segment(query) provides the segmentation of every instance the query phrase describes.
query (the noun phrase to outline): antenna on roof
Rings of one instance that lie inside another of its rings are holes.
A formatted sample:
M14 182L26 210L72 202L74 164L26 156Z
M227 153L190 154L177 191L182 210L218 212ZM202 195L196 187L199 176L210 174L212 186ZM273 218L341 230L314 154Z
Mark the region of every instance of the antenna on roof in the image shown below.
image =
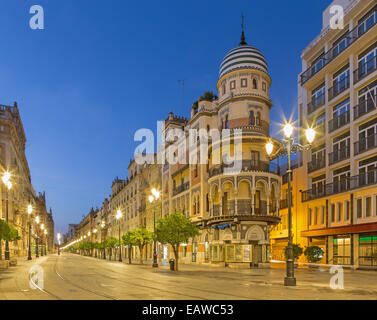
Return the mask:
M241 16L242 20L241 27L242 30L241 39L240 45L247 45L246 41L245 40L245 36L244 32L245 26L244 22L245 18L243 12L242 12Z

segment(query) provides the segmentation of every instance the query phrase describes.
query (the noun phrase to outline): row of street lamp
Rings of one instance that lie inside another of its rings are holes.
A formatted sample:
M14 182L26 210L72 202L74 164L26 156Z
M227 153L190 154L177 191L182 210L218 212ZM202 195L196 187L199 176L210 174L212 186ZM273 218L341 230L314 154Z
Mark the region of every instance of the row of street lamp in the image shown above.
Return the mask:
M6 187L7 194L6 195L6 222L9 223L9 193L13 185L11 181L11 173L7 171L2 175L2 180ZM32 260L31 251L31 226L30 217L32 213L32 206L30 203L27 207L27 212L29 217L29 221L28 248L28 260ZM5 260L10 260L9 242L10 241L6 240L5 245ZM42 237L46 235L46 247L47 245L47 228L46 230L44 224L41 224ZM36 250L36 257L39 257L38 248L38 240L39 238L37 233ZM39 226L40 219L38 215L35 219L35 221ZM43 246L42 249L41 255L43 256ZM45 251L45 255L47 254L47 250L45 247L46 253Z

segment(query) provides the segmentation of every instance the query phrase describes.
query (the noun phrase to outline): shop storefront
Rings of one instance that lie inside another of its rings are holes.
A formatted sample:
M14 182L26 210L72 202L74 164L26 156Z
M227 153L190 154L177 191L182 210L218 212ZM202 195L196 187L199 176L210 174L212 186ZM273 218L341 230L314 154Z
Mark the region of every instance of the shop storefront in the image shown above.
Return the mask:
M368 267L377 267L377 233L372 233L370 234L363 234L359 236L359 266Z
M334 264L339 265L351 265L351 235L346 235L342 236L334 236L333 243L333 258Z

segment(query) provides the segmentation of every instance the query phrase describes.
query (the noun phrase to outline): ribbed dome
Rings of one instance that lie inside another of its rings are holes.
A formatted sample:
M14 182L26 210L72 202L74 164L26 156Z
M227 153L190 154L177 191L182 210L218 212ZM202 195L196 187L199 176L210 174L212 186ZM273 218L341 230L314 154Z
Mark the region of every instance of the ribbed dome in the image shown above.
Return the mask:
M245 68L254 69L258 69L263 71L267 73L268 71L267 64L264 56L259 49L249 45L240 43L240 45L230 51L224 58L220 67L220 78L225 74L236 69Z

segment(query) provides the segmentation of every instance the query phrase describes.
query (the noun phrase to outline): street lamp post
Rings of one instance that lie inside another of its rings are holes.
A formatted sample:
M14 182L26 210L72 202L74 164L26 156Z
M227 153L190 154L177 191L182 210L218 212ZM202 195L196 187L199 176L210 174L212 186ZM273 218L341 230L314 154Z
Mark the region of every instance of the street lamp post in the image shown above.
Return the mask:
M41 238L41 256L45 255L44 254L44 224L41 224L41 229L42 233Z
M4 173L2 179L7 188L6 189L6 220L7 224L9 222L9 218L8 205L9 192L12 186L12 184L10 181L11 174L8 171ZM10 260L9 243L8 239L7 241L6 239L5 246L5 260Z
M103 220L101 223L101 240L103 244L104 245L105 239L104 240L104 235L105 223ZM103 259L107 260L106 259L106 248L104 247L103 250Z
M153 188L151 192L152 192L153 195L150 195L149 198L150 203L152 204L153 202L158 200L160 196L160 192ZM153 258L153 262L152 267L158 267L157 256L157 252L156 239L154 234L154 247ZM154 206L153 211L154 227L153 232L155 233L156 226L155 225L155 208Z
M44 230L45 240L45 255L47 255L47 246L48 242L47 235L47 229Z
M119 262L122 262L121 241L120 223L120 221L119 221L122 216L122 214L120 210L118 208L116 218L118 220L119 226Z
M58 248L58 255L60 255L60 233L57 233Z
M39 251L38 244L39 240L38 227L40 220L39 221L39 216L37 216L36 219L37 228L36 229L36 258L40 257L39 256Z
M95 248L95 258L97 258L97 248ZM97 229L94 229L93 232L94 235L96 235L97 231ZM96 237L95 240L97 240ZM97 241L96 242L97 244Z
M29 204L27 209L28 217L29 215L28 223L29 221L28 231L29 229L28 236L28 260L32 260L31 247L31 222L30 218L32 211L32 206L33 205Z
M292 177L291 162L291 153L295 153L298 151L309 150L315 138L315 133L314 129L310 128L306 129L306 137L309 143L308 145L303 146L299 144L295 144L292 136L294 129L292 123L286 123L283 129L286 140L284 140L285 144L285 148L283 150L279 150L273 155L276 157L283 155L287 155L288 165L287 169L288 177L288 239L286 269L286 276L284 280L284 286L296 286L296 279L294 276L294 263L292 233L292 212L291 208L292 204L291 191L291 181ZM271 141L266 144L266 151L270 158L273 153L274 146Z
M88 230L88 235L90 246L90 256L92 256L93 255L92 244L91 232L89 231Z

